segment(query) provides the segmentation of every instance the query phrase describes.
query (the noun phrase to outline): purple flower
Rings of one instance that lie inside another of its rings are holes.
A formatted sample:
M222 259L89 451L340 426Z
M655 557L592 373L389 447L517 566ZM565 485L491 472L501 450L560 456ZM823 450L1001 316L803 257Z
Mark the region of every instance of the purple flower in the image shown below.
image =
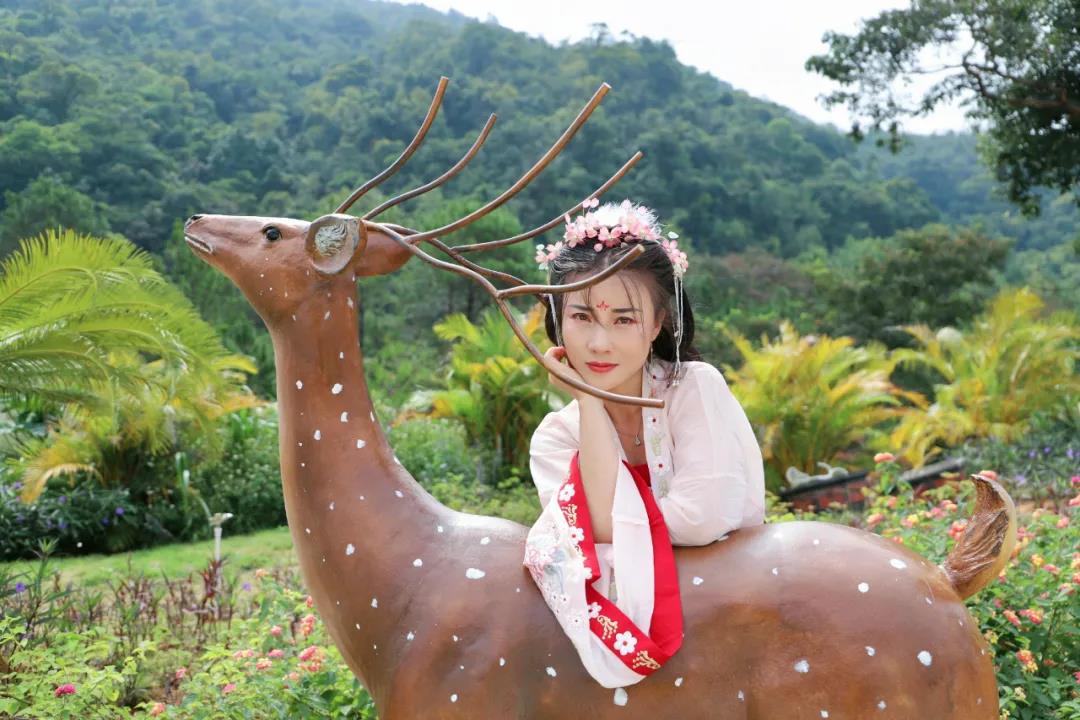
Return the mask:
M1033 458L1036 456L1036 452L1033 448L1033 450L1029 451L1029 458Z
M247 582L243 583L242 588L245 591L249 591L251 590L251 586L250 582Z
M1051 447L1047 446L1048 447L1044 447L1044 454L1048 454L1050 453L1052 449Z
M109 518L107 517L103 518L102 517L101 523L105 526L107 526L109 523Z
M1026 484L1028 480L1024 474L1019 474L1015 476L1014 481L1017 486L1021 486Z
M60 495L58 499L58 503L62 504L66 503L67 499L67 495Z
M15 590L16 594L22 594L26 589L26 585L21 582L17 582L15 586Z
M1069 460L1074 458L1074 453L1073 448L1069 447L1066 452L1066 456Z
M66 520L60 520L58 524L58 529L63 530L67 528L68 524Z
M125 511L123 507L117 507L115 510L115 515L120 516L124 515Z
M13 488L16 492L17 491L21 489L23 485L21 482L17 482L13 484Z

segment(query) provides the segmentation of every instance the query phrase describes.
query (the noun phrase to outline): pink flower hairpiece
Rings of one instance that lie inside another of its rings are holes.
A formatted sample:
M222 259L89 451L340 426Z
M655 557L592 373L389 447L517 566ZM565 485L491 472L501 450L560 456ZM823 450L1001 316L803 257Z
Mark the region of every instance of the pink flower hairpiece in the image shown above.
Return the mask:
M646 206L633 204L628 199L619 204L609 203L599 206L599 201L594 196L581 204L585 212L572 220L569 215L565 216L565 228L563 240L548 245L538 244L536 256L540 269L547 269L549 263L565 249L591 243L594 250L599 253L605 249L638 242L655 242L661 245L671 261L675 275L681 278L688 268L687 254L678 248L677 234L669 231L667 240L661 240L660 228L654 212Z

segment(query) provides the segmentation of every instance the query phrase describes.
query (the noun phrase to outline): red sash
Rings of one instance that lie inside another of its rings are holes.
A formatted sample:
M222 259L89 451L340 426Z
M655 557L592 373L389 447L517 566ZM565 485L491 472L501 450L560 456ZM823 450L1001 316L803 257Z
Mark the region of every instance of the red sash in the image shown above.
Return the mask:
M591 574L590 579L584 581L589 610L590 629L630 670L646 676L658 670L681 646L683 635L683 622L677 572L672 548L666 524L649 486L648 466L635 467L624 461L632 476L646 508L652 538L654 577L654 608L648 635L644 634L616 605L592 587L600 575L590 517L578 462L578 452L571 459L569 476L559 490L558 501L564 516L571 528L579 528L584 534L578 543ZM569 485L574 491L562 491Z

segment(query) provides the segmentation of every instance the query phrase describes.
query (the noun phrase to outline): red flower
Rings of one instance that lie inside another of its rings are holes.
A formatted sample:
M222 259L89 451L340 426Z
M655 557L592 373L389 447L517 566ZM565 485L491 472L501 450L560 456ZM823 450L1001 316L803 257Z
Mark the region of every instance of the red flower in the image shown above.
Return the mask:
M1019 618L1015 612L1011 610L1003 610L1003 616L1011 623L1018 628L1022 626L1022 624Z
M68 683L59 686L55 689L54 694L55 697L60 697L76 693L76 687L72 684Z

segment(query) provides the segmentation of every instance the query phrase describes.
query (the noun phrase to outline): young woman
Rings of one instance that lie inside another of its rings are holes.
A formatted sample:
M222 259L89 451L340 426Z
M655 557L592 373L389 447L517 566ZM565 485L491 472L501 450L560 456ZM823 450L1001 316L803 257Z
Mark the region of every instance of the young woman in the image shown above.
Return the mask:
M530 469L544 510L528 536L524 562L591 675L603 686L613 688L634 684L661 667L682 643L682 611L672 545L707 545L738 528L764 522L764 474L760 450L748 419L716 367L701 361L693 345L694 318L681 281L689 263L671 233L664 240L652 211L630 203L598 205L594 198L585 207L585 213L567 224L563 242L538 247L537 259L549 274L549 284L560 285L582 280L611 265L637 243L646 248L643 254L612 276L586 290L550 296L546 330L554 345L545 356L552 382L575 398L566 407L545 417L532 436ZM665 399L663 410L603 401L564 383L565 376L617 394Z

